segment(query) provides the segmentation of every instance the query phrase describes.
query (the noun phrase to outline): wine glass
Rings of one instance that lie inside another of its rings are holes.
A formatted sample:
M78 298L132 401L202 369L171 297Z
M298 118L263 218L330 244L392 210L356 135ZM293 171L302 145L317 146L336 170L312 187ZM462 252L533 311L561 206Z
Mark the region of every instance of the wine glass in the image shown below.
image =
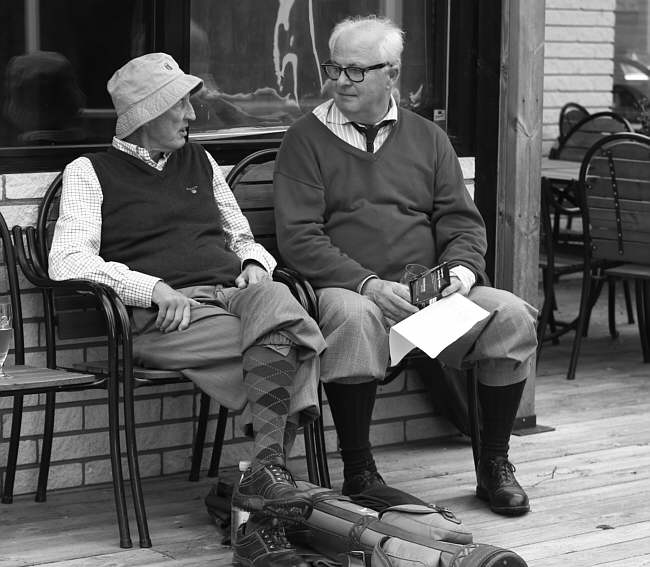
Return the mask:
M3 367L7 356L12 335L12 310L11 303L3 302L0 305L0 378L8 376L4 372Z

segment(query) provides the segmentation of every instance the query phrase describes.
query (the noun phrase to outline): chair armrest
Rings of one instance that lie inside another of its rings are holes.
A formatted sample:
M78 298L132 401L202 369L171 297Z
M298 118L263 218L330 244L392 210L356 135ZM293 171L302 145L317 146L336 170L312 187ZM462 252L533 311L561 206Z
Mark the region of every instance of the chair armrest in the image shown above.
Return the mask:
M281 282L288 286L294 296L313 319L318 321L319 317L318 306L318 302L313 288L309 282L296 271L284 266L274 269L274 280Z

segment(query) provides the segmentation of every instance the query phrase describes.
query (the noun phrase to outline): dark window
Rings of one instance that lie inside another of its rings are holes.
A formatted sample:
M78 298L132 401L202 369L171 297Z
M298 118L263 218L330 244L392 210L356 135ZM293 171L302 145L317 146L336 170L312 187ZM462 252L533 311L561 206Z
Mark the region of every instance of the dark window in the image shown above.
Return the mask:
M0 74L0 172L60 169L75 156L107 147L113 134L115 117L105 84L113 72L132 57L155 50L170 53L182 67L204 79L206 87L193 101L198 116L190 134L226 163L260 147L278 144L284 130L295 120L321 102L323 78L318 63L328 58L327 39L334 24L348 15L375 14L388 16L407 31L400 85L400 104L454 131L452 139L463 154L472 145L459 143L469 130L455 125L471 124L472 104L448 118L448 7L457 4L448 0L287 0L275 2L256 0L16 0L0 3ZM472 37L457 26L455 42L469 54ZM472 67L460 73L451 69L451 77L460 90L464 77L473 73ZM470 84L461 101L473 98Z

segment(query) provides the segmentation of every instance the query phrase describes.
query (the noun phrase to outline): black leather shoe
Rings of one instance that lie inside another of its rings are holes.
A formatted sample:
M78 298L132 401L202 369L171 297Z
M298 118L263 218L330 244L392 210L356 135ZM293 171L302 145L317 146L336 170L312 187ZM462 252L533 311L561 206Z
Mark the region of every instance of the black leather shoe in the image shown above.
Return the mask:
M288 520L304 520L311 514L312 508L311 498L298 488L290 472L282 465L271 464L258 469L254 472L250 469L244 473L243 478L233 491L232 502L234 506L253 512L257 511Z
M530 510L528 497L514 476L515 467L510 463L506 457L496 456L479 463L478 485L477 483L476 493L479 498L489 502L491 510L499 514L513 516L521 515L526 513Z
M362 473L356 475L349 479L344 481L341 492L344 495L348 496L360 494L369 489L379 486L385 486L386 483L378 472L372 472L367 470Z
M245 567L310 567L297 553L295 549L286 538L283 527L275 520L270 519L255 526L249 521L238 529L236 540L233 544L233 564Z

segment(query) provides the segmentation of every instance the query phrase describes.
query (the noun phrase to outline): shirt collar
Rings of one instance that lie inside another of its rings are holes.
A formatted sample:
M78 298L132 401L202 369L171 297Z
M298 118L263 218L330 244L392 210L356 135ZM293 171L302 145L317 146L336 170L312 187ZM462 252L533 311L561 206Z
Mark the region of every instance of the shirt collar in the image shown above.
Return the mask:
M163 169L171 154L171 152L163 153L162 157L157 161L153 159L147 149L132 143L120 139L116 137L113 137L112 144L115 149L122 151L132 156L137 158L151 166L159 170Z
M326 117L327 123L343 125L352 123L353 121L346 117L338 108L332 99L330 99L328 111ZM398 112L397 105L392 95L391 94L388 111L377 123L387 120L396 121L398 120Z

